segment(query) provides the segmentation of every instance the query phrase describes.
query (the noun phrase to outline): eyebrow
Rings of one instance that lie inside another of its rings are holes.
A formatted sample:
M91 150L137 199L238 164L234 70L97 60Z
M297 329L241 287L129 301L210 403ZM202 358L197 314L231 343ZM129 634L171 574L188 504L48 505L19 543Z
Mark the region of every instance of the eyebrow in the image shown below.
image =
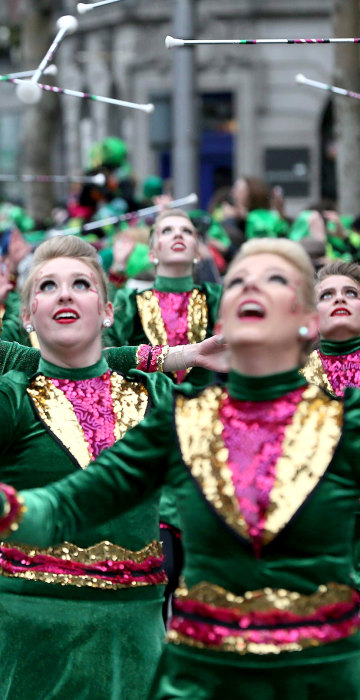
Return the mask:
M58 277L58 272L52 272L47 274L39 275L36 280L35 283L37 283L45 279L54 278ZM74 279L80 277L84 277L88 279L92 282L92 279L90 275L84 272L72 272L74 273L70 273L70 278Z
M360 288L354 285L349 284L343 286L340 291L351 289L357 291L360 295ZM335 287L326 287L320 290L319 291L319 295L323 294L325 292L329 292L333 293L337 291Z

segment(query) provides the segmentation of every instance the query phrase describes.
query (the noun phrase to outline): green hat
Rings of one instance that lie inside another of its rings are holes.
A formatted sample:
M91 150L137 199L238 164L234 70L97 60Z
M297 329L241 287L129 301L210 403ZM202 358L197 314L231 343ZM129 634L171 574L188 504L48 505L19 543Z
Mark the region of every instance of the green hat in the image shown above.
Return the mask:
M163 188L163 181L161 177L155 175L151 175L144 180L143 187L143 194L145 198L150 199L155 196L161 195Z
M31 231L35 225L33 218L29 216L23 208L9 203L4 203L0 205L0 232L8 229L15 225L21 232Z
M95 169L104 166L114 168L122 166L127 157L128 151L126 143L122 139L115 137L109 137L96 143L91 147L89 155L89 165L90 169Z
M249 212L246 218L245 231L246 239L265 237L269 237L286 236L289 228L288 223L283 219L282 219L277 211L266 209L256 209Z

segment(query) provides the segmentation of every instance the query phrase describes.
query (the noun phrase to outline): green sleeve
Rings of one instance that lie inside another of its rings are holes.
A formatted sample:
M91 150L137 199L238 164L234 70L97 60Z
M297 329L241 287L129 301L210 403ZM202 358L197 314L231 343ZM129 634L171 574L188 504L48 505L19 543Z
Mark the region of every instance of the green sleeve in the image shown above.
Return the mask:
M27 510L13 540L42 546L46 546L66 540L72 541L76 533L105 522L140 503L160 487L164 479L175 440L173 432L171 412L163 406L154 411L139 425L127 433L125 437L111 448L103 451L99 458L84 471L79 471L45 488L21 491Z
M110 368L123 374L128 374L131 370L136 369L136 358L137 346L127 346L125 347L111 347L106 349L104 353Z
M15 342L7 342L0 339L0 374L3 374L13 369L23 372L28 376L31 376L37 370L40 357L40 351L36 349L23 346Z
M0 455L6 449L10 442L13 441L21 416L24 394L28 381L27 376L22 373L15 371L11 371L0 378L0 414L1 418L0 423Z
M223 289L222 285L214 283L209 282L205 282L203 285L207 300L208 312L208 325L207 338L214 334L214 327L218 317L220 303L222 295Z
M15 341L26 346L30 346L29 336L24 329L21 320L21 302L19 294L13 290L7 297L5 308L5 313L3 317L1 337L5 341Z
M114 322L112 326L103 333L103 340L106 347L117 347L132 344L132 345L139 344L137 341L132 342L134 334L135 317L137 316L136 290L125 288L121 288L116 294L114 300Z

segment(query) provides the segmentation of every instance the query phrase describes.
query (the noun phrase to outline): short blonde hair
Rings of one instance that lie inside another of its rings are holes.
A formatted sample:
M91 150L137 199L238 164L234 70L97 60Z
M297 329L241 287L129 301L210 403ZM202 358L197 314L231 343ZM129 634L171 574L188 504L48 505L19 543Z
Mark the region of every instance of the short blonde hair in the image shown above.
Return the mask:
M226 286L227 277L240 260L253 255L264 254L272 254L277 255L289 263L298 270L301 276L301 282L302 298L304 305L307 310L314 310L316 306L314 288L314 269L310 258L302 246L295 242L287 239L267 238L257 238L244 243L239 251L232 261L229 267L224 281Z
M34 254L30 270L21 292L22 303L25 311L30 311L31 301L35 280L40 269L47 262L56 258L62 257L79 259L89 267L95 274L99 283L105 305L108 300L107 281L105 273L99 261L97 253L94 247L89 243L82 239L72 235L62 236L56 236L40 244Z

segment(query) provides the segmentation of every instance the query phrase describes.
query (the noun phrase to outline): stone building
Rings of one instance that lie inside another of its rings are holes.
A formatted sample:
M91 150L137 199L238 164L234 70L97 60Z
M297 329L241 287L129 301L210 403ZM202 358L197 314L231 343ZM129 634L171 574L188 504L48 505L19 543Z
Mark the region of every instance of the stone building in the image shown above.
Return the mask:
M198 176L201 205L206 207L213 192L242 174L264 176L270 184L283 186L286 194L290 213L294 214L311 201L335 196L334 153L331 100L327 93L295 84L295 74L300 73L317 80L331 83L333 66L333 45L283 45L250 45L196 46L195 53L196 106L198 121ZM133 168L140 181L150 174L171 175L172 129L173 51L165 49L164 41L167 34L174 34L173 3L168 0L125 0L80 16L78 32L64 40L56 58L59 68L58 84L73 89L142 103L153 102L156 108L152 115L95 102L66 98L59 99L59 136L57 160L64 173L78 171L79 163L86 167L86 153L92 143L108 135L119 135L127 141ZM331 37L331 0L300 0L296 3L285 0L195 0L195 37L201 39ZM10 86L6 86L7 98L0 103L0 151L2 147L4 124L11 111L14 120L19 109ZM62 14L74 13L76 0L65 0L61 6Z

